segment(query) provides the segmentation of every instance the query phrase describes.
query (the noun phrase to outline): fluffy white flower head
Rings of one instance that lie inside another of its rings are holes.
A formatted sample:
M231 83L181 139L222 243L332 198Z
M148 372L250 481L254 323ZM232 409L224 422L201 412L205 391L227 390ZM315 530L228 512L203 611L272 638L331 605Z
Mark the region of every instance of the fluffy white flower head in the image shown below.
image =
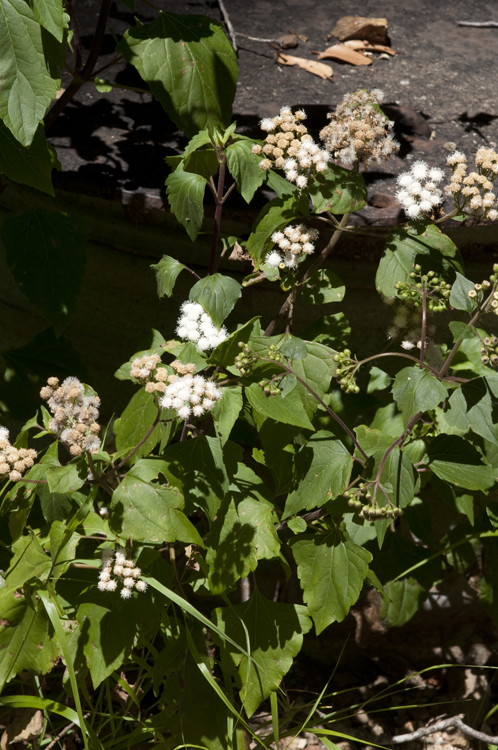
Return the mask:
M228 333L225 327L217 328L213 323L211 317L207 314L199 303L195 302L184 302L181 307L181 314L178 320L176 332L179 337L196 344L197 348L202 351L213 349L226 339Z

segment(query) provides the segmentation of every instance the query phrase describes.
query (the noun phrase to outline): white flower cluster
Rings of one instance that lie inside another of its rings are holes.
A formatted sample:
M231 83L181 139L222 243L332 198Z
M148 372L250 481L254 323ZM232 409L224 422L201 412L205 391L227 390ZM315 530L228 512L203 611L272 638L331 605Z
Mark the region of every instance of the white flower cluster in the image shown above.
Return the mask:
M497 200L496 196L492 191L494 187L494 181L498 174L498 153L490 148L482 147L477 150L475 158L476 171L467 174L467 159L463 153L455 151L447 159L447 164L454 170L447 191L454 197L455 205L461 211L477 216L494 221L498 218L498 212L496 208Z
M59 379L51 376L48 380L48 385L41 389L40 396L47 402L53 417L49 422L49 429L65 443L69 446L70 453L74 456L80 455L84 450L94 454L100 450L101 440L97 435L100 430L100 426L96 421L99 415L100 400L98 396L86 396L83 384L75 377L67 377L59 387Z
M299 256L312 254L315 249L314 241L318 238L319 232L312 228L308 229L305 225L301 224L295 226L288 226L282 231L276 231L271 236L271 240L279 247L282 252L273 249L266 255L265 262L272 267L286 267L290 269L297 267Z
M392 154L399 149L399 144L395 141L391 131L394 124L383 114L378 105L383 99L383 92L377 88L371 91L361 90L345 95L342 102L333 113L329 113L328 118L332 121L320 133L320 139L325 142L327 148L341 162L347 164L362 162L366 168L388 160Z
M305 111L299 110L293 113L289 106L281 107L280 114L272 118L264 118L260 123L261 129L269 133L265 139L265 145L255 144L252 148L252 152L258 155L262 154L266 157L259 163L261 169L266 170L274 166L278 169L283 169L287 180L296 184L298 188L302 189L306 188L309 178L315 173L322 173L327 171L327 165L331 157L327 150L320 148L308 133L306 127L302 122L306 117ZM273 163L270 157L274 159Z
M397 180L400 189L396 194L397 199L404 209L406 216L410 219L415 219L424 214L430 214L443 202L443 192L436 186L444 179L444 171L439 168L429 168L425 161L417 161L412 166L409 172L402 173Z
M221 343L227 338L228 333L225 327L218 328L214 325L210 315L205 312L203 308L198 302L186 302L181 305L181 315L178 320L176 332L180 338L195 343L198 350L201 352L213 349Z
M9 430L5 427L0 427L0 477L8 474L10 481L15 482L20 480L24 471L32 467L37 456L36 450L22 448L18 449L11 445L9 439Z
M202 376L188 373L182 376L170 376L170 381L165 390L164 394L159 403L162 408L174 409L180 418L187 420L192 414L197 417L212 409L217 401L222 397L222 391L212 382L207 380Z
M114 552L114 550L103 550L102 557L101 570L99 577L98 589L101 591L115 591L118 586L118 582L122 582L122 587L120 594L123 599L129 599L132 595L133 588L142 593L147 590L147 583L141 579L141 572L140 568L136 567L134 562L126 557L126 554L120 551Z
M141 380L146 381L145 388L146 392L151 393L159 392L164 393L169 375L168 370L164 367L157 367L161 363L161 359L157 354L152 354L133 359L130 372L131 376Z

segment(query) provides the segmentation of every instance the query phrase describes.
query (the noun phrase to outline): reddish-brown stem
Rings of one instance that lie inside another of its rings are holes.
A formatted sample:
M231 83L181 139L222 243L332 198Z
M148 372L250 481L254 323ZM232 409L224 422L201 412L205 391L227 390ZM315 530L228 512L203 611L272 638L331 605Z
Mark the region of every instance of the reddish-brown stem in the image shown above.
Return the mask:
M426 342L426 335L427 313L427 293L425 287L422 291L422 314L420 352L420 369L422 370L424 367L425 350Z
M48 484L47 480L34 480L22 478L19 480L18 481L26 483L43 484Z
M221 226L221 218L223 206L223 196L225 179L226 165L226 159L225 155L222 151L219 157L219 167L218 182L216 194L216 204L214 222L214 229L213 234L210 260L208 272L208 276L212 275L216 272L218 243Z
M78 78L74 78L62 95L54 104L48 113L45 118L45 129L48 131L62 111L73 98L79 89L88 79L91 75L98 59L102 45L105 33L107 21L111 6L113 0L103 0L91 48L86 62Z
M82 44L79 32L79 30L72 2L68 2L65 6L70 19L70 27L73 33L73 40L75 52L75 72L78 76L80 74L82 63Z

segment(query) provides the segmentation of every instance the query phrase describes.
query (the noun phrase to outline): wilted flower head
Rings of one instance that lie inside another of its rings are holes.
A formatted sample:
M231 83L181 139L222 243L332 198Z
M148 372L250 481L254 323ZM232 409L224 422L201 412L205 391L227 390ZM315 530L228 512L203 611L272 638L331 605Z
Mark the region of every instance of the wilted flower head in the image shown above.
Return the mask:
M475 158L476 171L467 172L467 158L462 152L454 151L447 159L447 163L453 170L451 180L446 192L453 197L455 207L462 212L494 221L498 219L497 202L496 194L493 192L494 182L498 174L498 153L492 148L482 147L477 150Z
M24 471L32 467L37 456L36 450L22 448L18 449L11 445L9 438L9 430L2 426L0 429L0 478L8 474L10 481L15 482L20 480Z
M383 114L378 105L383 100L383 93L376 88L371 91L361 90L345 95L342 102L333 113L329 113L328 117L331 122L320 133L320 139L325 142L327 150L334 154L337 159L346 164L361 162L367 167L388 160L393 153L399 149L399 145L394 139L392 133L393 123Z
M63 442L67 444L72 455L76 456L85 451L95 453L99 451L101 442L97 435L100 430L100 426L97 422L99 415L100 400L98 396L92 395L85 395L85 386L75 377L67 377L60 386L59 381L56 377L50 377L47 385L41 389L40 396L46 400L53 417L49 422L49 429Z

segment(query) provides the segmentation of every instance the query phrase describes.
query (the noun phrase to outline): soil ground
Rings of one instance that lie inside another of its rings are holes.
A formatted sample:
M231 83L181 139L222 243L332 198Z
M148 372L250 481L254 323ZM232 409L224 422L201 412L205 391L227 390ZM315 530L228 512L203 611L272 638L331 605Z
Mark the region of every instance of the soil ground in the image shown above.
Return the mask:
M320 79L300 69L276 64L271 46L238 36L240 73L234 109L241 131L259 138L258 119L277 113L281 105L302 106L308 111L311 129L318 130L325 124L326 113L339 104L344 94L362 87L383 89L386 102L413 114L410 118L397 117L396 133L402 145L400 154L383 168L367 175L372 205L374 193L393 195L396 175L418 157L443 167L451 143L470 156L482 144L494 147L498 144L498 79L496 75L498 28L458 27L457 21L498 21L498 6L492 2L449 0L356 0L224 0L236 32L255 37L277 37L292 31L309 38L289 53L316 60L312 51L328 47L327 36L339 18L346 15L386 17L396 57L374 60L370 67L354 67L329 60L334 72L333 82ZM320 691L339 662L329 689L336 691L363 685L361 690L330 699L333 706L349 705L376 695L386 686L430 666L452 664L410 679L409 690L386 700L387 713L368 712L342 723L340 730L388 746L390 736L425 725L431 717L464 713L470 724L479 728L486 713L498 702L490 667L498 666L498 634L479 603L472 581L456 574L453 589L433 591L423 610L402 628L387 630L378 615L378 602L367 600L338 628L324 634L312 651L303 652L287 682L290 689ZM164 156L182 152L186 141L151 95L119 90L101 95L89 84L64 111L49 134L64 169L56 178L58 187L126 202L131 194L142 196L141 206L158 208L164 204ZM119 3L113 6L109 24L119 37L138 15L145 22L153 20L153 11L137 0L135 14ZM73 1L86 50L90 45L99 7L96 0ZM222 18L217 2L178 2L158 0L159 7L168 11ZM399 209L385 201L383 206L369 205L358 220L367 223L388 223L395 220ZM478 748L478 743L455 734L430 736L425 745L442 748ZM118 83L141 87L142 83L131 66L120 66L104 74ZM112 37L107 33L99 66L112 59ZM498 725L492 716L483 730L498 735ZM317 742L306 736L292 747L298 750ZM405 704L423 708L392 709Z

